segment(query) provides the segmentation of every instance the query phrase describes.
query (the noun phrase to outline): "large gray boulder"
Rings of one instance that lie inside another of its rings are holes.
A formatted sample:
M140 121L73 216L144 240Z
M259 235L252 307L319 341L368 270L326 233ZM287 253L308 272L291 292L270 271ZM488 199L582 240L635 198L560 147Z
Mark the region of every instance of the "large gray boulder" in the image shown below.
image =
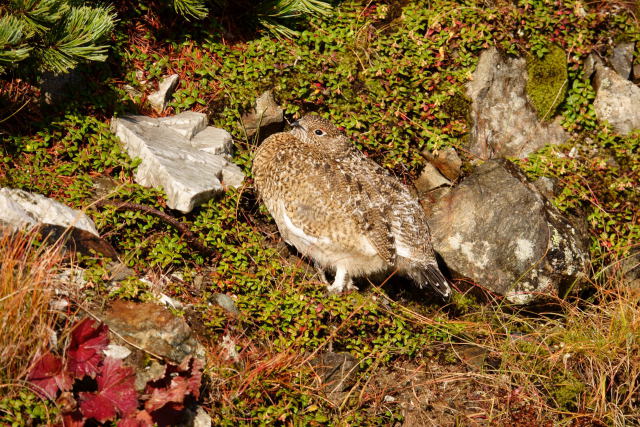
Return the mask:
M72 227L82 230L98 237L99 234L92 220L82 212L71 208L55 200L36 193L32 193L18 189L0 188L0 223L15 229L29 228L45 224L54 225L66 229Z
M228 161L232 146L231 135L226 131L207 126L207 117L203 113L185 112L175 116L155 119L144 116L128 116L112 119L112 130L121 140L130 156L142 160L136 172L136 182L144 186L153 187L162 187L166 193L168 206L186 213L191 211L194 207L210 199L224 190L225 186L238 187L243 183L244 175L238 166Z
M441 256L448 267L456 277L471 279L474 283L506 297L508 301L518 304L526 304L543 295L559 295L580 277L588 261L585 239L538 190L515 165L505 160L490 160L481 165L457 186L436 202L429 220L434 248Z
M596 92L596 98L594 102L594 108L598 119L608 121L612 126L616 132L624 135L629 133L636 129L640 129L640 88L632 82L624 78L612 69L603 65L601 61L595 60L595 74L593 82Z
M526 61L522 58L511 58L501 55L496 48L490 48L481 54L477 68L467 86L467 96L472 100L471 115L473 123L470 135L469 152L483 159L506 157L525 158L529 154L548 144L559 144L567 140L568 136L557 120L552 122L543 122L539 120L535 111L529 102L526 94L527 72Z

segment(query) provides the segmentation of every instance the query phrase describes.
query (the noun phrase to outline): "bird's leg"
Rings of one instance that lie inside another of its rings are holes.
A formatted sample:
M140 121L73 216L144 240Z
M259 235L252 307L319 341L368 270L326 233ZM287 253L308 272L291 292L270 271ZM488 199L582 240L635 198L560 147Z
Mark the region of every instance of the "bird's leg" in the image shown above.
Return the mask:
M346 290L353 290L357 289L353 284L352 278L348 275L346 269L341 267L337 267L335 277L333 284L328 286L328 290L330 294L340 293Z
M326 276L325 270L323 269L321 265L315 262L314 261L314 266L316 270L321 281L329 286L329 282Z

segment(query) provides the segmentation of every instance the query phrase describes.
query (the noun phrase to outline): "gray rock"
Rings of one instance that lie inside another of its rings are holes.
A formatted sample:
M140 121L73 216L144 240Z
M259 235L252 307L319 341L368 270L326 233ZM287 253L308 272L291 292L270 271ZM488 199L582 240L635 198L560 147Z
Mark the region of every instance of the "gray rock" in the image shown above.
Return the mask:
M435 166L442 175L451 181L455 181L459 178L461 171L462 161L453 147L448 147L431 153L425 150L422 154L429 162Z
M600 63L596 63L595 68L594 86L596 90L596 98L594 101L594 108L598 119L608 121L612 126L616 132L625 135L640 127L640 88L611 69Z
M188 325L184 319L173 314L163 306L151 303L138 303L120 300L113 303L110 309L102 315L102 319L117 336L124 339L126 344L132 345L159 357L165 357L178 365L190 356L204 361L205 353L203 346L197 341Z
M357 359L348 353L342 353L326 352L318 355L310 362L321 382L322 387L330 399L335 401L339 394L347 390L355 384L358 370L358 363Z
M113 282L119 282L124 280L129 277L132 277L136 275L135 271L122 262L116 261L111 261L106 267L107 271L110 275L109 280Z
M103 349L103 353L106 357L110 357L115 359L122 360L126 358L131 354L131 350L124 346L119 345L114 343L110 343L104 351Z
M194 138L195 135L207 128L208 120L205 114L191 111L187 111L176 115L154 119L148 118L158 124L158 126L168 128L177 133L183 136L190 141Z
M217 304L228 312L235 315L239 314L239 310L237 308L234 300L226 294L217 293L213 296Z
M142 161L136 172L136 181L142 185L152 187L161 186L166 193L169 207L186 213L191 211L195 206L208 200L224 190L224 186L238 187L243 183L244 175L239 167L220 155L212 154L211 150L230 155L230 146L228 132L207 127L207 117L202 113L186 112L173 117L155 119L143 116L129 116L112 119L112 130L120 138L131 157L140 157ZM213 140L214 135L222 138ZM204 147L205 151L198 147Z
M432 163L427 163L423 169L420 175L414 184L419 194L423 194L434 189L444 186L450 186L451 182L440 173Z
M207 414L207 413L202 407L198 407L196 411L195 415L193 419L193 427L211 427L212 423L211 417Z
M148 96L147 100L148 100L152 107L156 112L161 113L166 107L177 85L179 80L179 76L177 74L173 74L164 78L159 84L159 89Z
M630 288L636 289L640 289L640 251L630 255L627 258L623 259L620 265L621 274L621 278L623 283Z
M259 131L259 139L263 140L272 134L283 130L284 124L284 110L276 103L271 90L263 92L257 99L253 109L241 117L242 122L248 138L253 138Z
M593 53L592 53L588 55L583 64L583 70L586 78L591 78L591 77L595 71L596 62L597 63L602 61L597 57L597 55Z
M620 43L615 46L609 60L614 70L624 79L629 79L631 74L633 58L635 47L635 42L623 42L625 43Z
M4 223L13 228L29 228L43 224L58 226L65 229L72 227L85 231L99 237L98 233L92 220L82 212L70 208L55 200L36 193L32 193L17 189L0 188L0 224Z
M156 381L164 377L166 372L166 365L158 362L157 360L151 359L151 362L143 368L136 369L136 377L134 385L136 390L141 393L145 389L148 382L152 381Z
M561 126L558 119L550 123L539 122L535 111L528 101L526 93L526 61L521 58L505 58L494 47L482 53L472 81L467 85L467 96L472 100L471 113L473 125L470 135L469 152L483 159L506 157L525 158L529 154L548 144L560 144L567 140L568 136Z
M492 160L481 165L457 187L452 190L436 203L429 221L434 248L455 276L469 278L475 283L506 297L508 301L518 304L525 304L545 295L562 295L582 274L589 259L584 236L561 215L515 165L505 160Z
M216 155L229 156L233 150L233 140L230 133L223 129L212 127L208 127L195 135L191 140L191 145L196 149Z

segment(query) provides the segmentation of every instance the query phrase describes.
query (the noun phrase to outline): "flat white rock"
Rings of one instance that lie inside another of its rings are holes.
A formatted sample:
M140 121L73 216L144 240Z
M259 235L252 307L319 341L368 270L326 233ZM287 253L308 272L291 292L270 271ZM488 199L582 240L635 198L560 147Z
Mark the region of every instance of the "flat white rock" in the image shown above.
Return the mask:
M73 227L84 230L99 237L99 234L92 220L82 212L71 208L55 200L36 193L27 192L20 189L0 188L0 223L4 223L17 228L33 227L39 224L49 224L67 227Z
M239 187L244 179L244 175L238 166L228 161L227 157L231 154L232 142L230 134L224 130L208 127L206 114L192 112L187 112L171 117L154 119L144 116L128 116L112 119L112 130L121 140L130 156L142 160L137 170L135 179L139 184L149 187L162 187L166 193L168 206L186 213L191 211L194 207L210 199L216 194L222 192L225 186Z

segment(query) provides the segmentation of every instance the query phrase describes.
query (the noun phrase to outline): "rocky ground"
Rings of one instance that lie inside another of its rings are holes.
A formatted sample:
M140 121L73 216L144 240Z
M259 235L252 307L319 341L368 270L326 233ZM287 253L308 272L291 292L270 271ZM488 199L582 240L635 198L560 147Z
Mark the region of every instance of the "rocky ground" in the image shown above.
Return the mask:
M54 84L2 79L2 100L10 106L38 97L4 121L0 181L0 285L2 388L0 420L6 424L229 425L631 425L639 422L638 389L640 358L638 303L640 144L640 32L633 7L615 2L596 4L542 1L497 3L343 2L332 15L307 24L298 37L281 41L268 34L233 34L232 24L223 32L202 21L178 28L159 10L129 8L119 25L112 58L103 64L80 67L73 78ZM441 266L457 291L446 304L395 277L359 281L360 292L329 296L310 262L284 243L252 187L250 168L253 150L269 135L287 129L286 121L313 111L334 120L362 151L412 186L426 211Z

